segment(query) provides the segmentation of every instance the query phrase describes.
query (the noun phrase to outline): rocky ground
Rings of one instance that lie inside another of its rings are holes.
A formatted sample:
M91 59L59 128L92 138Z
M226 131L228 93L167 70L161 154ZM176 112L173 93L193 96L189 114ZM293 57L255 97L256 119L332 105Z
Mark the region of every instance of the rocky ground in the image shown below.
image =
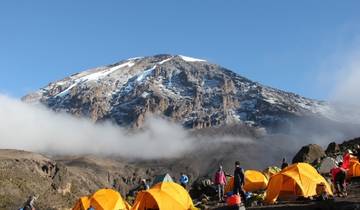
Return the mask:
M81 196L91 194L101 187L114 188L124 194L131 188L138 184L140 177L149 177L161 171L161 167L158 167L158 171L149 170L144 167L136 167L135 165L127 164L120 160L90 156L58 158L51 158L38 154L24 151L12 150L0 150L0 209L17 209L25 202L28 196L33 195L38 197L36 204L39 209L64 209L71 208L77 199Z

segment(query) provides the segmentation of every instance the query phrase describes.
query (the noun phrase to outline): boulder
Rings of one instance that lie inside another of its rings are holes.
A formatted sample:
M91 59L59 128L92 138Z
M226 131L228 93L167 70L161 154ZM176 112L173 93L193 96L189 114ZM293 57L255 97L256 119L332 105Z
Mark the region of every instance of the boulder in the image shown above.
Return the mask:
M318 158L321 158L326 156L324 149L320 146L316 144L309 144L309 145L302 147L300 151L296 154L292 161L294 163L302 162L311 163L315 162Z
M204 196L204 195L208 197L212 197L216 195L217 195L216 190L211 180L207 177L200 177L193 183L191 189L189 193L192 198L194 198L199 199L199 198Z
M325 152L328 156L336 154L340 152L340 147L337 143L333 142L331 142L328 146Z

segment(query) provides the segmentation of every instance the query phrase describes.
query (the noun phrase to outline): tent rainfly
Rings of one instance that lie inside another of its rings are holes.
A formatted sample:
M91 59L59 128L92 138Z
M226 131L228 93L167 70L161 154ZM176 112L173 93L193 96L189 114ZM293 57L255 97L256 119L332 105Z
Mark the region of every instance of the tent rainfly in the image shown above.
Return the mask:
M194 206L191 198L187 191L183 187L176 183L172 182L163 182L157 184L150 189L146 191L139 192L134 203L132 210L162 209L167 210L175 209L178 210L198 210Z
M330 186L326 180L312 166L306 163L297 163L291 165L284 169L279 173L271 177L269 181L266 193L265 201L268 203L273 203L279 198L289 196L295 196L308 197L316 195L316 188L318 184L325 185L326 192L332 195L332 191Z
M110 189L100 189L92 195L88 197L81 197L77 202L73 208L73 210L86 210L91 207L95 208L97 210L130 210L131 206L125 201L117 191Z

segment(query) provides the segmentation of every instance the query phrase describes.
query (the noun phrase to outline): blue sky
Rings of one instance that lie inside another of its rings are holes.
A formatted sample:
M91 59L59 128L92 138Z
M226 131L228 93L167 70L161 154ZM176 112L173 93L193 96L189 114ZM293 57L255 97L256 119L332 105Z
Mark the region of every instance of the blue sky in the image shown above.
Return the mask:
M270 86L318 99L327 99L331 86L331 82L321 82L321 77L332 74L333 68L330 63L359 46L360 26L360 1L312 0L291 1L285 0L262 1L258 0L230 0L224 1L216 0L143 0L113 1L63 0L59 1L37 0L30 1L10 0L1 0L0 5L0 92L16 97L20 97L31 91L44 86L50 82L89 68L113 63L130 57L152 55L161 53L180 54L203 58L233 70L248 78Z

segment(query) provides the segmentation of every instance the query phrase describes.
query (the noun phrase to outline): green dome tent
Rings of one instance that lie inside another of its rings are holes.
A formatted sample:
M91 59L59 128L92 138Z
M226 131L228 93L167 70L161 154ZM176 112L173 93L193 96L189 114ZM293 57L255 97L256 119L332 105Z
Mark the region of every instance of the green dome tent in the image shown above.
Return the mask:
M170 175L167 173L165 174L164 174L156 176L151 185L152 186L156 185L157 183L166 182L174 182Z

